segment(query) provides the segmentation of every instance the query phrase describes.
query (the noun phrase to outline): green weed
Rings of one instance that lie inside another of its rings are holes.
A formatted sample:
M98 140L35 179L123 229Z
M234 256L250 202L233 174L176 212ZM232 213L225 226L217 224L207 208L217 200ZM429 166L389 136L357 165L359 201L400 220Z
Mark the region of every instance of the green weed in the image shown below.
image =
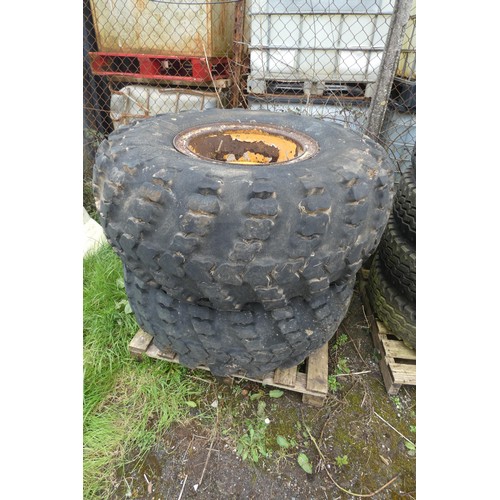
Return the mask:
M337 456L335 459L336 463L338 467L341 467L348 464L349 463L347 454L342 456Z
M278 465L283 461L294 456L296 452L294 451L297 447L297 441L294 439L289 437L287 438L281 435L276 435L276 442L278 446L275 452L273 450L273 458Z
M313 473L312 465L308 457L308 456L303 453L299 453L298 458L297 456L297 461L300 466L306 473L311 474Z
M350 373L350 369L347 365L347 359L343 358L340 358L337 363L337 366L335 370L335 374L339 375L342 374L348 374Z
M267 449L267 438L266 433L268 428L269 420L266 416L266 402L259 399L255 418L245 420L245 426L246 432L237 438L236 452L244 460L250 459L254 462L257 463L261 457L266 458L270 455Z
M295 440L293 439L286 439L285 437L278 435L276 438L277 443L280 447L281 448L287 449L291 447L295 447L297 444Z
M261 456L267 459L268 453L266 446L266 437L267 425L261 418L254 421L246 419L246 426L247 432L238 439L236 450L238 455L244 460L251 458L256 464Z
M347 360L344 358L338 358L336 364L333 374L328 377L328 384L330 391L334 393L338 391L342 386L337 378L338 374L348 374L350 371L347 365ZM342 333L336 337L336 339L332 346L332 349L335 360L338 356L340 348L341 348L349 342L349 338L346 334Z
M397 396L392 396L391 399L397 410L401 411L403 408L403 406L399 397Z
M331 392L335 393L336 391L340 389L341 386L337 379L334 375L329 375L328 378L328 386Z
M350 370L347 364L347 359L343 358L339 358L338 360L333 374L328 376L328 385L331 392L336 392L342 387L337 377L342 374L349 374Z
M345 334L340 334L337 338L333 346L333 350L337 350L342 347L349 341L349 337Z

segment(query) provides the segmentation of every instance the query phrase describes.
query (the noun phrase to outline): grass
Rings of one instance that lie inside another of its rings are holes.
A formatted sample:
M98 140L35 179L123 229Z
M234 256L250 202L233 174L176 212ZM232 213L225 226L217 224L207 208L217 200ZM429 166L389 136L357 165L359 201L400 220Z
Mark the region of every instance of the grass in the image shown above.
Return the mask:
M134 317L124 305L127 299L123 284L122 263L107 244L84 259L83 313L84 325L84 404L83 437L84 453L83 457L84 499L108 498L116 481L116 472L128 461L135 461L145 455L174 421L181 421L188 418L189 407L187 402L202 394L203 388L193 380L185 376L186 370L180 366L157 362L147 359L140 363L132 359L128 351L128 344L138 328Z

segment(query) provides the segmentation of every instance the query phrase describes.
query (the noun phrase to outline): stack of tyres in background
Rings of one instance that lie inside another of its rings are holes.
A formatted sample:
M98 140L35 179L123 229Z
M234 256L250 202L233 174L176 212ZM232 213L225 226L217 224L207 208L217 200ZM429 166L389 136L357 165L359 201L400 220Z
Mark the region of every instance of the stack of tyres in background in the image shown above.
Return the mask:
M399 60L381 133L381 143L386 147L388 154L394 165L398 187L394 201L393 210L380 244L372 262L368 283L367 291L374 313L390 332L412 349L416 349L416 0L414 0L404 36Z
M379 320L383 322L389 331L405 343L409 348L416 349L416 149L414 148L411 159L411 167L401 175L399 184L394 201L393 210L379 246L372 261L367 288L369 298L374 311Z

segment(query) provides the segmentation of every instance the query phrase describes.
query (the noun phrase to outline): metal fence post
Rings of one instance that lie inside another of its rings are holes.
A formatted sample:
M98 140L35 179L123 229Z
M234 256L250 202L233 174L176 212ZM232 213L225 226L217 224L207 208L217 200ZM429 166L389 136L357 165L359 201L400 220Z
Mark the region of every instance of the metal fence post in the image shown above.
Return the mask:
M408 21L413 0L398 0L393 13L386 43L374 94L371 100L365 127L365 133L372 138L376 140L379 138L381 131L391 89L401 49L404 33L404 29Z
M244 31L246 0L238 0L235 9L235 21L233 45L232 77L231 98L231 107L236 108L240 106L244 107L243 82L242 78L244 73L243 68L245 54L244 39Z

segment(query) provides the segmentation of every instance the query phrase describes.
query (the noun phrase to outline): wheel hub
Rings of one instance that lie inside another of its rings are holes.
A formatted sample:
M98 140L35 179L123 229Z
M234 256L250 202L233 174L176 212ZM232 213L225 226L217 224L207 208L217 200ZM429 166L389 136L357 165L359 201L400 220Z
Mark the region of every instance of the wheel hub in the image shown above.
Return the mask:
M213 161L244 165L271 165L302 161L313 156L320 150L316 141L307 135L287 128L266 124L250 124L218 123L210 125L188 129L178 134L174 139L173 143L177 150L186 155Z

